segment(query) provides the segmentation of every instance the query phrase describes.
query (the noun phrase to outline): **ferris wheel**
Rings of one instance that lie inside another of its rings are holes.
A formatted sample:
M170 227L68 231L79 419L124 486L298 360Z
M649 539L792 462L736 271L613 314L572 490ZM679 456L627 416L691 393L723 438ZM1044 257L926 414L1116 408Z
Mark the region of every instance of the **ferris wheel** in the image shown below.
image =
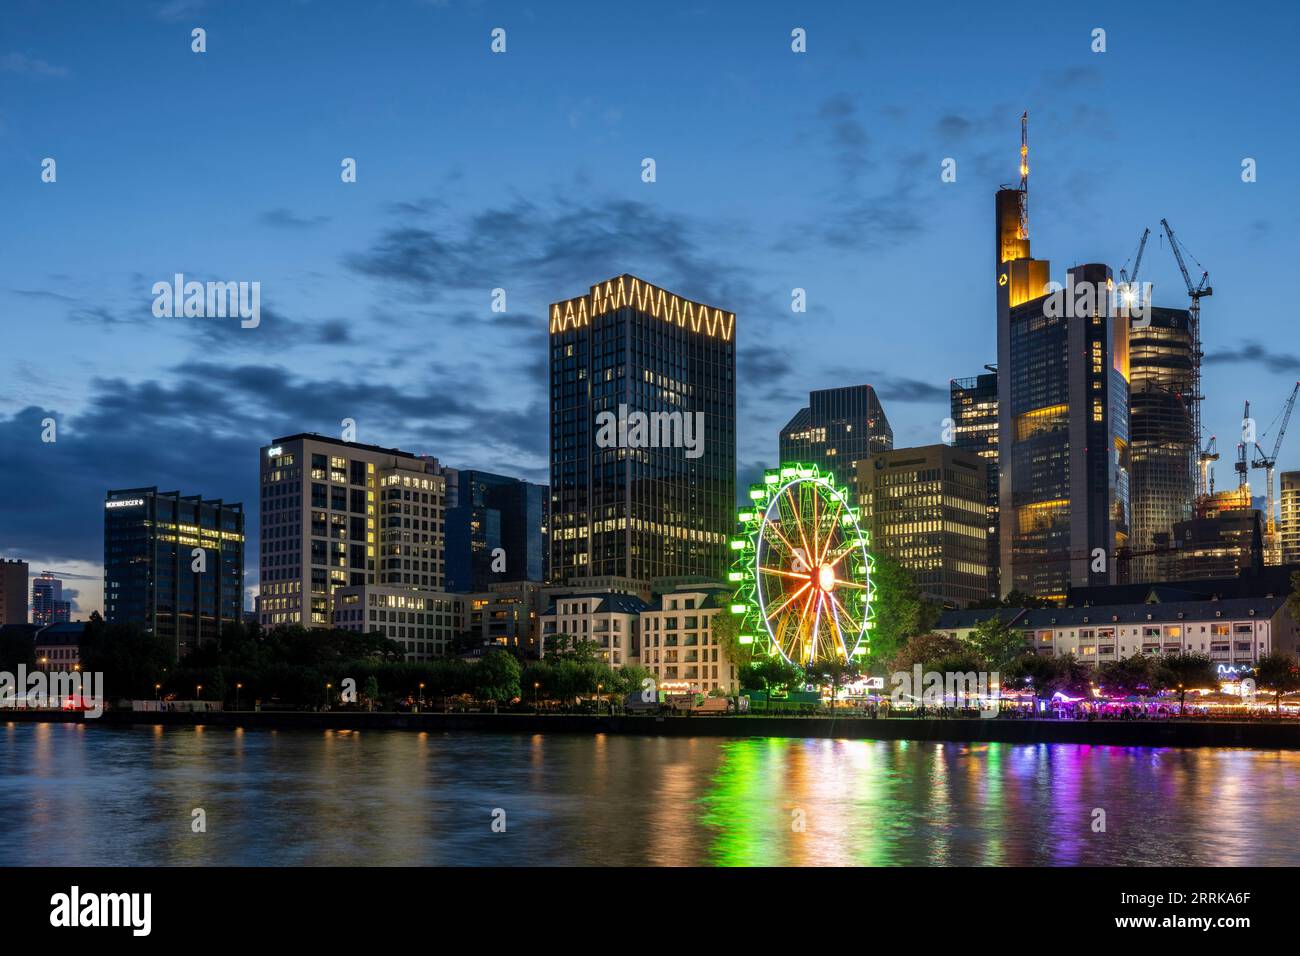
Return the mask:
M740 642L758 644L803 668L835 660L846 661L865 654L874 617L871 558L867 538L848 493L815 466L789 465L765 473L763 483L750 486L751 506L738 514L744 535L731 543L736 559L730 577L738 592L732 612L743 616Z

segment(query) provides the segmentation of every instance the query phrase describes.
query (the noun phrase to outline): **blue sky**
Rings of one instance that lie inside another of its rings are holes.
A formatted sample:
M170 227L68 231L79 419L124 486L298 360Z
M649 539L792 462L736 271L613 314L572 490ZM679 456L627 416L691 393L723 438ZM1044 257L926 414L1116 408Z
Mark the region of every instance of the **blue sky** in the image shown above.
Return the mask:
M995 356L992 195L1016 177L1019 113L1030 110L1031 240L1058 280L1072 262L1105 261L1117 270L1163 215L1210 273L1216 294L1204 304L1206 427L1231 448L1248 397L1265 429L1300 374L1296 311L1287 289L1300 257L1300 208L1291 165L1299 150L1293 44L1300 20L1293 4L1092 3L1085 14L973 4L720 4L192 2L113 4L9 1L0 31L0 497L0 554L67 572L83 612L99 607L103 490L148 483L247 503L251 510L248 586L256 588L256 448L271 437L299 431L338 433L341 418L356 419L359 439L542 481L546 480L545 305L622 271L738 312L741 481L775 461L777 431L815 388L871 382L878 389L900 445L938 441L950 378L978 373ZM243 331L234 320L154 318L150 287L179 271L191 279L260 281L263 325ZM1170 250L1153 234L1142 269L1160 306L1186 305ZM1290 437L1279 467L1300 468L1300 436ZM790 312L792 288L807 289L808 313ZM40 442L42 418L59 421L58 442ZM806 28L808 53L790 52L792 28ZM357 159L358 182L340 182L342 158ZM957 182L939 181L943 158L957 159ZM1241 182L1242 158L1257 160L1258 182ZM191 52L192 28L207 30L207 53ZM43 158L57 160L57 183L40 181ZM507 290L507 313L489 310L495 287ZM489 51L494 27L506 29L506 53ZM641 182L642 158L656 159L657 182ZM1094 27L1107 30L1105 54L1090 51ZM1230 450L1217 474L1231 484Z

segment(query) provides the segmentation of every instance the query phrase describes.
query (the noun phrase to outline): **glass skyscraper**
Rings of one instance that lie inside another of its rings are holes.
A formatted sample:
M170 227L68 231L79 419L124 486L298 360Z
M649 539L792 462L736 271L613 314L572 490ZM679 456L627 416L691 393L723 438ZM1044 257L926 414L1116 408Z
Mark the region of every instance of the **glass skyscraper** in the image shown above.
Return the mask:
M243 604L244 516L242 505L148 488L108 491L105 500L104 616L107 623L137 623L174 646L177 660L201 643L218 638L223 626L241 621ZM202 563L194 552L203 549Z
M998 388L996 371L976 376L951 380L950 385L951 416L953 420L953 446L977 454L987 463L986 513L987 517L987 532L988 596L999 596L1000 558L998 496Z
M857 463L877 453L893 449L893 432L872 385L860 385L809 392L809 405L798 412L779 433L779 463L816 464L821 471L833 474L837 484L846 487L852 484L857 473Z
M446 517L446 590L454 592L485 592L491 584L514 581L544 582L546 578L547 548L545 538L549 488L514 478L473 470L449 470ZM499 571L493 570L496 549L503 551L504 567Z
M728 540L734 528L736 454L735 427L735 314L677 296L629 274L592 285L589 294L552 304L549 319L551 495L551 579L558 584L591 577L615 577L645 581L658 577L696 576L720 579L729 565Z

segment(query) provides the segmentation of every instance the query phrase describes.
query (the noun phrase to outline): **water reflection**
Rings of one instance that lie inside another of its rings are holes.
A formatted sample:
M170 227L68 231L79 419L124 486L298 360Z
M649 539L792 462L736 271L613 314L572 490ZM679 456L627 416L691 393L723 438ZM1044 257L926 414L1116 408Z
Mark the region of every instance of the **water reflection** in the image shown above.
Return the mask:
M499 865L1033 865L1238 864L1297 865L1300 849L1288 838L1297 817L1288 796L1300 786L1300 753L1266 751L769 739L463 735L369 731L288 732L148 727L120 730L9 722L0 729L0 864ZM207 832L193 833L193 811L203 809ZM492 831L497 811L505 812L506 832ZM1093 829L1098 809L1105 812L1105 832Z

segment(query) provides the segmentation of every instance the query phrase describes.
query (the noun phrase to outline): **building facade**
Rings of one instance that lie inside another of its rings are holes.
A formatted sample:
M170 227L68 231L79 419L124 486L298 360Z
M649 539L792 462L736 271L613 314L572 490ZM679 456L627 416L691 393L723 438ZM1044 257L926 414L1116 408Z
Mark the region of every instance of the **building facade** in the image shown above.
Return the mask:
M546 536L549 489L544 486L481 471L460 469L448 472L446 520L446 587L448 591L469 592L487 591L494 583L517 581L546 581L549 546Z
M47 625L57 623L67 623L70 619L70 601L63 599L63 581L47 570L32 582L32 623Z
M779 437L779 463L817 465L822 473L830 473L841 486L853 482L859 462L873 454L893 449L893 433L882 406L871 384L809 392L809 406L800 409L781 431Z
M376 585L444 591L446 474L435 458L306 433L277 439L259 451L261 485L260 616L261 625L329 626L332 621L331 595L337 588Z
M640 614L649 606L646 601L633 595L607 592L586 592L556 595L541 616L541 656L555 651L559 640L568 638L570 642L589 641L594 643L598 659L614 669L639 662Z
M664 593L641 612L639 665L649 670L658 687L675 686L689 693L708 694L712 692L733 693L738 689L739 675L723 644L718 640L714 625L718 614L729 614L730 592L721 587L685 586Z
M943 444L897 449L872 455L858 463L854 493L873 554L887 554L908 570L927 601L959 607L987 598L987 463L980 455Z
M223 628L242 619L244 567L244 518L243 505L145 487L108 491L104 505L104 618L107 623L135 623L166 640L174 648L177 660L201 644L218 638Z
M451 653L454 638L466 629L466 596L437 591L430 588L399 585L363 584L338 586L332 593L332 626L337 629L366 633L378 633L402 645L407 661L424 662Z
M592 286L588 294L550 306L550 544L552 581L563 584L578 578L617 576L643 580L670 575L703 575L718 579L728 564L728 538L734 527L736 454L735 410L736 314L682 298L627 274Z
M1000 553L998 491L998 387L996 370L976 376L952 380L950 384L950 402L953 425L953 444L956 448L979 455L987 465L987 486L986 499L987 537L988 597L1000 596Z
M1032 258L1021 215L1023 189L1002 188L997 194L995 279L997 291L1000 587L1004 595L1012 589L1062 602L1070 587L1114 582L1117 552L1129 547L1129 368L1127 322L1116 320L1112 306L1113 281L1109 267L1097 263L1070 268L1064 288L1053 288L1048 283L1050 262Z
M29 566L27 562L15 559L0 559L0 627L12 624L28 624L28 586Z
M1194 349L1187 310L1147 307L1147 315L1128 321L1130 350L1131 514L1130 556L1126 560L1125 576L1134 582L1158 580L1163 558L1172 546L1175 525L1191 520L1198 452L1191 406L1195 389Z
M547 594L543 582L516 581L493 584L487 591L464 595L466 624L466 632L475 638L481 647L504 647L515 651L527 658L541 657L541 616L547 609Z
M1259 574L1264 566L1264 525L1262 512L1252 506L1249 486L1217 492L1200 502L1195 516L1173 525L1171 547L1163 556L1161 577L1168 581L1229 577L1244 573Z
M1281 560L1284 565L1300 562L1300 470L1280 473L1280 503L1279 540L1281 548Z
M1298 649L1296 623L1287 609L1285 594L1261 597L1041 609L993 609L944 612L934 630L958 639L968 639L977 623L996 613L1024 635L1025 643L1039 654L1053 656L1072 655L1089 666L1123 659L1137 654L1160 655L1181 653L1206 655L1213 663L1227 666L1251 666L1263 656L1276 651L1293 653Z
M69 672L81 670L81 653L85 627L85 622L61 622L41 627L33 636L36 664L38 670Z

